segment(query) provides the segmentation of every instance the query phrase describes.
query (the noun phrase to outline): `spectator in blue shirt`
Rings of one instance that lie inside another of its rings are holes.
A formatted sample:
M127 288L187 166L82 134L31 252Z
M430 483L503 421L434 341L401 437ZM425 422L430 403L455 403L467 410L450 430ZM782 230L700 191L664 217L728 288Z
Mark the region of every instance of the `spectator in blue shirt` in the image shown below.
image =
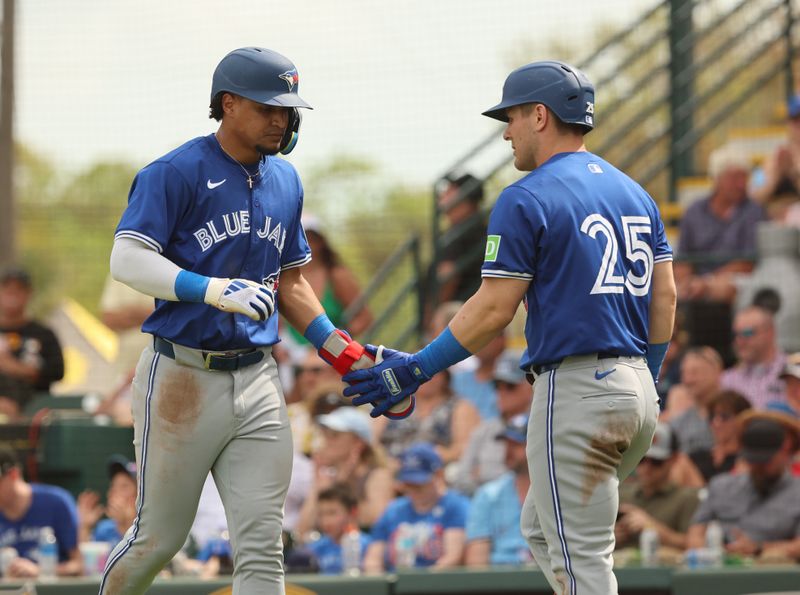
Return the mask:
M136 516L137 480L136 463L120 455L114 455L109 459L108 472L110 482L106 497L107 503L103 508L98 494L88 490L79 495L78 508L80 528L79 537L80 541L106 542L113 548L123 537L128 528L131 527Z
M59 560L57 574L61 576L80 575L82 571L82 560L79 552L77 538L77 514L74 500L67 491L59 487L41 484L30 484L24 480L18 457L14 451L0 446L0 547L10 547L16 549L19 557L12 561L6 574L7 578L35 578L40 574L36 556L40 532L45 526L53 529L58 544Z
M516 565L527 563L532 560L529 548L520 531L520 518L522 507L530 485L530 478L527 464L526 443L528 414L519 414L509 419L503 431L496 435L496 439L505 442L505 465L510 471L479 487L472 500L466 526L466 544L465 566Z
M318 497L317 518L317 524L322 535L317 541L312 542L308 546L317 564L320 574L341 574L343 570L342 549L342 537L349 531L358 531L361 545L361 559L363 568L363 559L370 541L369 536L357 530L357 501L354 495L347 485L341 484L336 484L320 492Z
M378 573L400 567L428 567L443 568L459 566L464 550L466 520L470 501L461 494L447 489L444 479L442 460L431 443L418 443L410 447L400 455L400 469L395 476L405 495L392 501L372 529L372 542L369 546L364 562L365 571Z

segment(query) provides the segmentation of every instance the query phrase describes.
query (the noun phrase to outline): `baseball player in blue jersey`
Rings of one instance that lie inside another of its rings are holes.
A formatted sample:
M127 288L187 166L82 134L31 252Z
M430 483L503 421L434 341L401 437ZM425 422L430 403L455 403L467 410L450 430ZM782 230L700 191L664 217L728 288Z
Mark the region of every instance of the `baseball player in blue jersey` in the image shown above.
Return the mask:
M211 469L225 507L234 558L233 592L239 595L275 595L284 594L281 539L282 509L291 474L292 442L286 407L270 347L278 341L277 306L294 327L303 330L325 359L343 373L365 358L362 347L333 326L299 269L312 258L301 224L303 190L296 170L276 154L290 152L298 137L301 108L310 108L298 95L298 72L290 60L269 49L251 47L236 49L223 58L213 74L210 116L221 123L216 133L191 140L146 166L137 174L115 236L110 265L114 278L157 299L154 313L144 322L143 331L153 335L153 344L142 352L133 384L134 441L138 466L137 517L109 558L100 587L101 595L141 594L184 543L193 520L205 478Z
M669 244L655 203L638 184L584 147L583 137L594 125L594 87L581 72L566 64L550 61L525 65L507 76L501 102L483 114L507 123L503 137L512 143L516 169L532 172L502 191L490 217L481 286L435 340L414 355L367 345L384 360L373 368L350 373L343 378L354 385L344 390L357 404L372 403L374 417L415 390L437 372L477 351L509 323L522 299L527 307L526 335L527 349L520 364L535 380L527 449L532 484L523 507L521 529L552 588L559 594L608 594L618 592L611 566L619 480L628 475L650 446L660 407L654 386L672 331L676 298Z

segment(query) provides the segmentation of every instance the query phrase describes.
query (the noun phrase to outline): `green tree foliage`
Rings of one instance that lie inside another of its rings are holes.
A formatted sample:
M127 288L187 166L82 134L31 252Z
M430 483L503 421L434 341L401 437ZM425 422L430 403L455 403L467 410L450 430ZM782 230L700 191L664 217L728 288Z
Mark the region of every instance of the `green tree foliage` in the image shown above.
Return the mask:
M59 171L51 162L21 146L17 151L17 166L16 177L18 202L19 250L24 265L30 268L35 276L38 308L50 307L66 295L75 299L90 311L97 312L99 298L108 270L108 262L115 227L126 203L127 193L136 170L133 165L117 162L97 163L71 176Z

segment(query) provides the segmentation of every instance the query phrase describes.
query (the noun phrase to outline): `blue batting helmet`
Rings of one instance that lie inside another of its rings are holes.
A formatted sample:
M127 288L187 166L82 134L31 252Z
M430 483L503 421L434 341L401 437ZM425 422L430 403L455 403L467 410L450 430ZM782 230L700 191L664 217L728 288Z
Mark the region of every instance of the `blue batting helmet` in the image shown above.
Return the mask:
M594 87L587 77L578 69L559 61L542 61L529 64L514 70L507 78L503 87L502 101L482 114L507 123L506 108L529 103L541 103L548 107L562 122L581 125L591 130L594 126Z
M289 124L281 144L280 152L285 154L290 152L295 146L301 120L301 115L297 108L314 109L298 95L299 79L296 67L289 59L274 51L265 48L253 47L245 47L234 50L225 56L216 67L212 79L211 100L221 93L226 92L241 96L261 104L285 107L290 108Z

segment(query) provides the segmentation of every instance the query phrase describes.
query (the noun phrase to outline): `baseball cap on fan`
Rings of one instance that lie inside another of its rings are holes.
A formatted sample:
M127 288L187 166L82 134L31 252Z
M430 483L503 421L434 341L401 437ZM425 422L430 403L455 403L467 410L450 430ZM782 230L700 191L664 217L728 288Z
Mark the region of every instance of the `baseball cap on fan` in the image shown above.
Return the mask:
M127 458L121 455L113 455L109 458L108 465L108 475L109 479L113 479L118 473L125 473L131 477L136 482L137 470L136 463L127 459Z
M675 449L675 442L672 430L669 425L663 422L658 422L656 426L652 442L650 447L645 455L646 458L664 461L671 457Z
M786 431L779 421L762 417L749 421L741 433L740 440L742 446L740 455L749 463L759 464L768 462L781 448L785 437Z
M503 430L495 436L495 440L506 439L522 444L526 443L527 437L527 432L529 416L526 414L519 414L510 418Z
M338 408L327 414L324 414L317 417L317 422L322 426L337 432L351 432L357 436L366 443L370 444L372 440L369 418L354 406L344 406Z
M510 384L518 384L525 380L525 375L519 365L522 355L522 350L506 350L501 353L496 362L493 372L493 380L503 382Z
M423 442L412 445L400 455L400 468L396 475L397 480L404 483L415 484L424 484L431 480L437 471L442 468L443 464L441 458L432 444Z
M787 103L787 113L789 118L792 119L797 118L800 114L800 94L792 96Z

